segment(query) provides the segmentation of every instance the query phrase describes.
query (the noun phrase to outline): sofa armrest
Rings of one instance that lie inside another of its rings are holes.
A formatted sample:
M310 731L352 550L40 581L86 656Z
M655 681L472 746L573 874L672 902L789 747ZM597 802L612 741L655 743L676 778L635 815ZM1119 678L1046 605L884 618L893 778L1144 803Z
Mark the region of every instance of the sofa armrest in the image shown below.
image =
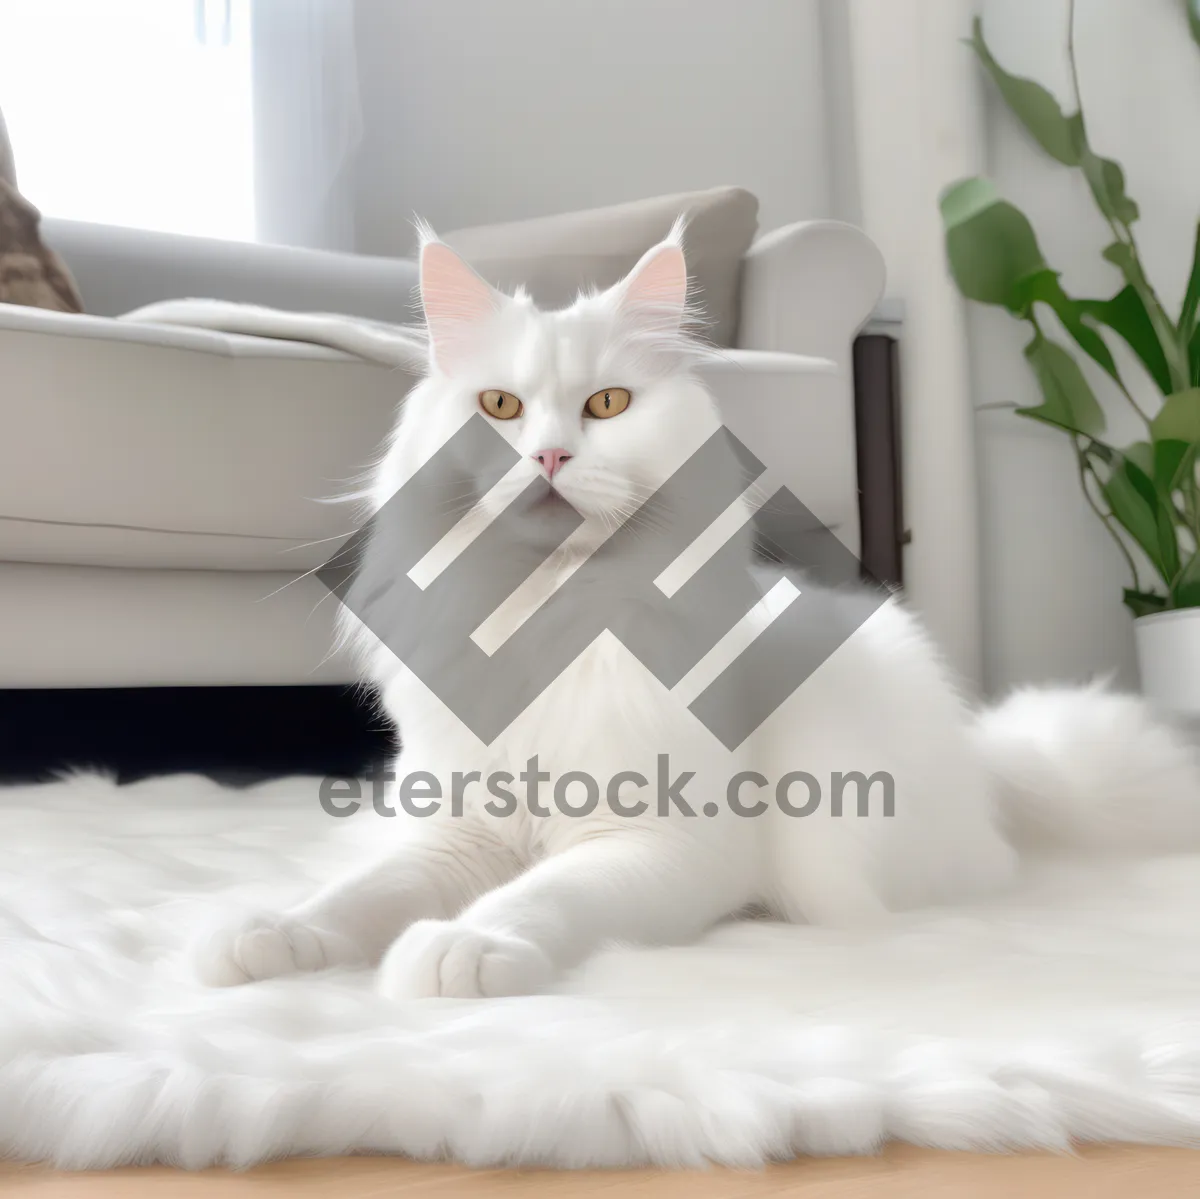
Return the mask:
M414 321L413 301L419 275L415 261L195 237L64 220L45 219L42 228L46 243L61 254L78 282L88 314L114 317L159 301L189 298L211 298L295 311L340 313L398 324Z
M846 223L823 220L791 224L767 234L752 245L743 260L738 344L741 348L789 352L830 359L845 369L849 363L849 346L856 332L867 321L883 292L886 271L880 251L862 231Z

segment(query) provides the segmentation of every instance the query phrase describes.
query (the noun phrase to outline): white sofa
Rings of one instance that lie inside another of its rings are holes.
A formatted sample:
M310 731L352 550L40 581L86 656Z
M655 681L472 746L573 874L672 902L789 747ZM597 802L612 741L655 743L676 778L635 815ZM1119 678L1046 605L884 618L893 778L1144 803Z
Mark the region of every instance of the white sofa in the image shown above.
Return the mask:
M349 490L371 461L413 379L312 345L117 321L115 315L156 299L202 295L402 321L409 315L414 263L201 240L48 221L45 235L72 266L92 316L74 316L0 305L0 688L329 683L350 680L350 664L330 651L334 601L308 572L321 564L353 529L349 507L325 502ZM705 371L730 426L819 518L856 549L858 520L850 346L882 292L883 262L860 231L834 222L811 222L778 229L755 242L740 265L734 345Z

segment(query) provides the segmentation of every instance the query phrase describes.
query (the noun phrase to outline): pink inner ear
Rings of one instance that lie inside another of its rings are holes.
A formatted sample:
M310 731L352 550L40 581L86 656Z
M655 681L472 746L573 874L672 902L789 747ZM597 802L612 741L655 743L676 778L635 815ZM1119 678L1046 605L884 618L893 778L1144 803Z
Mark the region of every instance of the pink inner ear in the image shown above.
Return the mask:
M501 297L490 285L476 274L453 250L441 243L429 242L422 247L420 264L422 301L435 360L440 368L447 369L453 362L456 352L470 336L474 329L496 313Z
M683 317L687 294L687 271L685 258L680 246L668 244L652 249L633 270L627 280L622 298L622 308L654 318L656 323L664 320L678 323Z

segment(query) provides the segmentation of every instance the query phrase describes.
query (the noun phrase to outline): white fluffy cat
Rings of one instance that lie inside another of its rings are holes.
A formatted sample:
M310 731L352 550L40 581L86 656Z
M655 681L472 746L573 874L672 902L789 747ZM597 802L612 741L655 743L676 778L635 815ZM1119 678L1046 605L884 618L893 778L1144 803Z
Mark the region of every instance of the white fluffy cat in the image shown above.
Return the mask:
M968 709L915 618L889 599L735 751L727 751L686 706L716 667L707 661L670 692L611 634L603 634L489 746L482 743L397 658L351 619L367 668L404 740L396 776L429 772L449 797L455 773L518 776L537 755L544 803L565 772L586 772L601 785L626 771L641 775L618 792L625 811L645 794L649 810L629 817L602 805L586 818L528 809L495 816L482 781L461 791L462 811L378 821L379 856L289 912L256 916L202 937L194 949L200 975L213 984L237 984L297 970L379 963L379 986L391 997L496 996L537 992L604 943L680 943L751 904L786 920L841 924L885 919L890 911L969 898L1013 882L1021 849L1168 850L1198 843L1200 786L1190 750L1131 699L1093 690L1024 693L983 716ZM442 549L442 567L529 482L542 476L586 521L478 635L494 647L523 622L720 425L715 404L690 369L699 348L685 335L687 278L679 230L646 254L623 283L559 312L540 312L524 295L501 296L435 239L421 248L421 286L429 337L428 373L408 398L377 475L373 505L380 506L470 418L480 411L520 454L520 463L471 510ZM886 772L894 781L893 814L886 815L878 792L860 816L851 793L840 818L827 799L805 819L786 814L776 799L778 781L799 770L823 784L838 774ZM682 794L695 815L660 814L656 788L663 754L689 778ZM767 800L759 816L732 811L727 787L738 772L754 772L739 789L744 806ZM710 552L749 509L744 501L701 550ZM752 617L761 627L777 608L761 606Z

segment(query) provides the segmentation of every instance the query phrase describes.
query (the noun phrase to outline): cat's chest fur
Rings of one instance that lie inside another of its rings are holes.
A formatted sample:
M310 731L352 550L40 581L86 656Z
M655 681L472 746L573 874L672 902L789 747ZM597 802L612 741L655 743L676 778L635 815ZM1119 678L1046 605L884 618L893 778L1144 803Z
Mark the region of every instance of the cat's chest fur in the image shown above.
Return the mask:
M581 653L490 745L484 745L413 675L401 668L384 690L385 704L401 731L403 746L396 773L428 772L437 778L444 796L458 791L457 812L467 818L495 822L505 839L533 858L587 834L587 829L635 819L651 828L660 823L660 797L683 772L694 775L687 799L701 804L729 774L728 756L686 708L610 633L603 633ZM496 817L494 809L501 807L488 783L495 778L518 798L516 807ZM646 808L637 818L615 813L609 798L615 795L626 807L643 799ZM594 795L597 801L591 810L582 810Z

